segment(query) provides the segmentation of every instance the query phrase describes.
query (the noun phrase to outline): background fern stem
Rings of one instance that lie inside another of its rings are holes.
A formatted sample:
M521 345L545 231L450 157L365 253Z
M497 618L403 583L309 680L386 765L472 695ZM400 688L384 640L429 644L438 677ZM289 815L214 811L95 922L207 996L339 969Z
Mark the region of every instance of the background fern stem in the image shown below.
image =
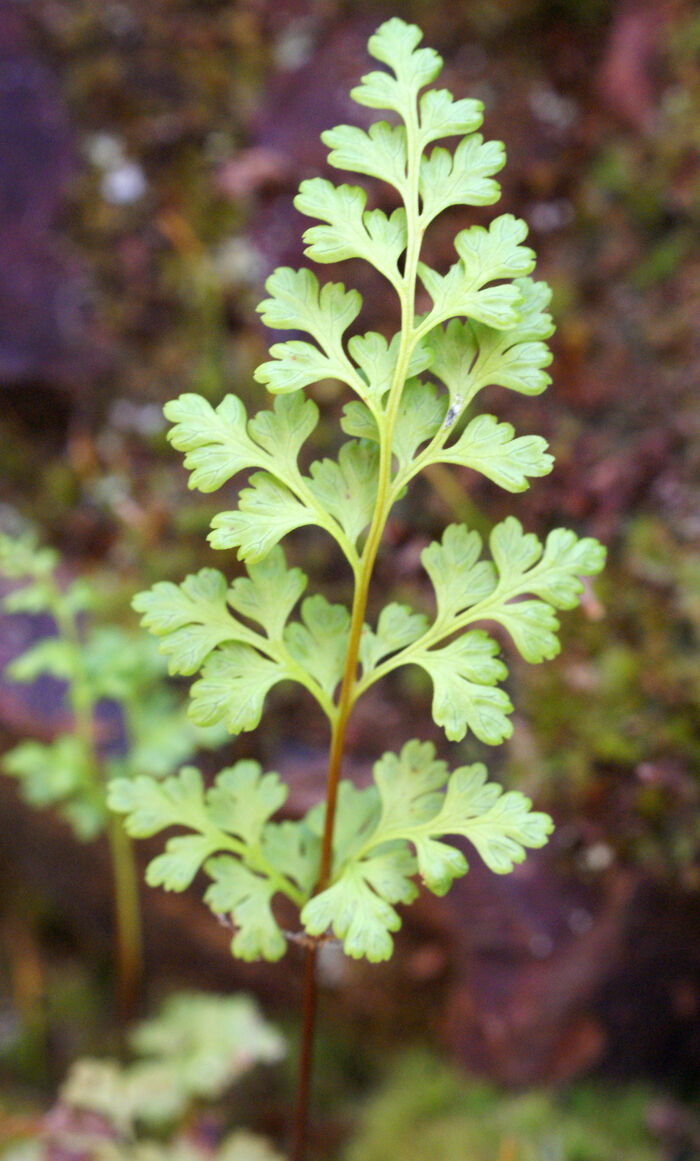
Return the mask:
M380 455L375 508L356 574L347 656L332 731L326 787L326 805L318 879L314 894L326 889L331 874L333 836L339 782L348 721L354 704L360 643L374 565L393 500L391 474L393 434L410 361L417 339L415 327L415 295L418 263L424 230L420 222L418 184L420 150L415 146L419 130L416 109L406 123L408 165L404 200L407 214L407 242L404 275L396 287L401 307L401 337L396 366L383 417L378 416L380 431ZM313 944L305 951L302 1005L302 1032L292 1161L305 1161L310 1089L317 1001L316 968L317 945Z
M124 1029L136 1016L142 972L142 939L139 877L133 844L125 831L119 816L111 813L107 825L107 833L112 865L116 930L117 980L117 1007L120 1029Z
M106 826L110 855L114 892L117 1008L120 1027L124 1028L134 1018L142 971L141 913L137 871L133 846L118 816L106 810ZM103 798L105 793L102 783L101 766L95 739L95 705L90 686L89 677L82 666L69 685L69 696L74 718L76 734L83 739L89 757L90 773L97 797ZM56 620L60 635L76 645L76 657L81 658L81 637L75 617L65 611L60 594L57 589Z

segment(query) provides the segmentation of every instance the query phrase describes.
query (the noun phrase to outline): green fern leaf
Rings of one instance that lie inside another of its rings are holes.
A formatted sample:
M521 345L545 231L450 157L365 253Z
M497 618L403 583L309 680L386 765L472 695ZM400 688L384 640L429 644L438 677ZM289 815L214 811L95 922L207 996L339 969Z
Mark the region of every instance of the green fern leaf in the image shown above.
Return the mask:
M423 264L419 264L419 274L434 304L425 325L433 325L454 316L467 315L494 328L503 330L514 326L519 320L518 308L522 301L522 291L513 282L486 288L486 283L529 273L534 268L535 256L531 249L520 245L527 233L527 224L507 213L495 219L487 229L477 226L461 231L454 240L459 260L443 277Z
M541 559L527 576L528 590L560 609L576 608L584 586L579 578L588 575L594 575L601 571L605 564L606 550L601 544L592 538L578 538L571 530L557 529L549 533Z
M427 225L445 209L454 205L490 205L500 198L500 186L492 177L505 165L505 150L503 144L497 141L484 142L480 134L473 134L460 142L453 154L444 148L436 147L428 157L423 157L421 161L419 188L422 204L421 218Z
M165 415L175 423L169 434L169 439L177 449L186 452L184 464L192 473L188 486L211 493L240 471L253 467L270 469L275 475L293 483L298 476L297 459L301 447L318 423L318 409L312 400L276 398L273 411L262 411L247 423L244 405L234 396L227 396L215 411L203 397L186 393L165 406Z
M224 576L215 569L202 569L199 573L188 576L180 586L168 581L157 582L150 590L137 594L132 603L135 610L142 614L142 624L160 638L160 651L169 658L169 671L173 674L192 674L198 671L207 657L222 643L235 641L254 645L258 638L254 632L234 618L227 607L228 587Z
M368 132L354 126L342 125L321 133L321 140L329 147L328 162L339 169L365 174L387 181L401 191L405 188L407 159L406 129L402 126L393 127L383 121L372 123Z
M495 873L502 874L510 872L515 864L523 861L527 848L542 848L553 828L552 821L546 814L531 811L531 801L517 790L502 793L500 788L486 782L487 770L481 763L455 771L448 785L444 807L436 821L443 833L461 835L473 844L488 867Z
M207 874L214 880L205 893L205 901L216 915L231 916L236 929L231 944L231 950L234 956L249 962L262 958L271 962L279 960L286 952L286 941L272 913L271 902L276 888L270 880L256 874L234 859L225 855L210 858L206 866Z
M238 510L220 513L212 521L212 530L207 538L214 549L238 548L238 559L254 562L261 560L292 530L310 524L318 523L315 513L302 502L283 484L267 472L256 472L250 479L250 486L240 491Z
M326 379L343 381L352 386L357 385L352 366L344 355L329 356L307 341L291 340L286 342L274 344L270 349L271 360L260 365L254 373L255 379L266 386L269 391L276 394L296 392L310 385Z
M299 568L287 569L283 549L275 546L263 560L247 565L248 576L236 579L229 590L228 601L235 611L261 625L271 641L281 640L283 629L294 607L306 588L307 578Z
M550 533L544 548L534 533L525 533L517 520L511 516L493 530L489 541L494 563L480 560L481 538L458 524L447 527L441 543L434 543L424 550L421 558L435 589L438 616L428 634L382 665L382 674L401 664L416 662L429 672L434 682L433 716L452 740L460 740L468 726L484 741L495 744L512 730L504 715L512 708L504 692L488 688L503 676L496 671L501 664L492 657L497 645L482 631L470 632L444 646L441 641L476 621L495 620L508 630L518 650L530 663L552 658L559 651L558 620L553 609L575 607L583 588L580 576L593 575L602 569L606 552L598 542L589 538L579 539L569 530L558 529ZM471 661L483 649L483 671ZM364 679L364 689L374 679ZM540 600L522 600L533 595ZM470 646L462 645L468 637ZM485 688L479 687L480 676Z
M229 732L234 734L255 729L259 724L266 695L273 686L281 681L294 676L281 662L267 658L249 646L241 644L226 644L210 655L203 664L200 677L191 688L190 714L197 725L208 726L223 720Z
M262 560L290 531L308 525L322 526L339 542L349 559L354 560L353 543L371 518L376 493L377 449L350 442L341 447L337 463L329 459L312 463L310 479L299 477L296 487L301 499L266 471L255 473L250 479L250 486L240 493L238 510L220 513L213 520L209 541L215 549L237 548L239 558L251 562Z
M341 421L341 427L345 433L363 440L367 440L379 444L380 438L375 417L369 407L357 400L344 405Z
M406 384L398 411L392 442L392 450L402 468L406 468L412 461L420 445L433 437L440 429L444 422L447 409L447 400L444 394L439 395L434 385L417 379L409 379Z
M267 466L267 459L249 438L246 429L246 411L241 401L235 395L227 395L215 410L204 397L187 392L164 406L164 414L173 425L168 434L169 440L176 449L185 452L184 467L191 472L189 487L208 493L216 490L236 473L250 467Z
M448 90L433 88L420 97L420 143L424 146L439 138L470 134L479 129L483 120L483 103L479 100L467 98L456 100Z
M274 1062L284 1057L285 1045L280 1034L264 1020L255 1001L247 995L226 996L202 992L178 992L167 997L155 1015L140 1023L129 1034L129 1048L143 1059L128 1070L137 1078L144 1068L159 1067L169 1082L168 1088L183 1098L182 1113L192 1097L216 1099L235 1081L258 1062ZM267 1155L262 1153L257 1161L265 1161ZM255 1161L255 1154L250 1154L247 1161Z
M498 621L509 633L521 655L530 663L537 663L554 658L560 652L560 644L557 634L559 627L559 621L550 605L542 601L534 600L521 600L501 606L498 611Z
M490 745L497 745L512 734L512 726L507 715L512 711L512 704L506 693L495 685L508 674L505 665L494 656L498 648L497 643L484 632L476 630L464 634L456 640L434 650L412 650L411 661L421 666L431 677L434 688L432 714L436 724L444 728L447 737L452 741L460 741L469 729L482 741Z
M346 291L344 285L339 283L326 283L320 290L317 275L306 269L294 270L286 266L275 270L264 284L270 297L261 302L258 309L265 325L274 329L300 330L310 334L327 354L341 350L343 334L359 313L362 303L361 295L355 290Z
M361 187L345 185L337 186L323 178L313 178L301 182L299 193L294 200L295 207L306 216L320 219L328 224L308 228L303 235L306 244L305 255L323 264L353 258L362 258L374 265L393 285L399 282L398 261L406 246L406 213L403 208L395 210L389 218L380 210L365 211L366 193Z
M506 873L525 857L526 849L542 847L553 826L548 815L532 811L530 801L518 792L503 793L500 787L487 781L487 771L482 764L460 768L449 774L446 764L436 759L433 745L415 741L407 742L399 755L385 753L374 766L374 797L367 791L340 794L338 808L338 828L343 836L344 855L335 859L331 885L304 905L301 919L310 934L320 936L330 929L342 941L347 955L376 962L390 957L393 949L392 934L401 926L395 903L410 903L417 893L412 877L417 871L429 889L442 896L455 878L468 871L468 863L462 851L441 840L449 834L469 839L487 865L497 873Z
M14 536L0 531L0 572L10 579L46 579L52 577L58 564L59 556L53 549L38 546L36 536L32 533Z
M605 550L592 538L578 539L572 531L560 529L550 533L544 548L534 534L524 532L519 522L511 516L493 530L489 542L494 563L480 560L481 540L477 533L455 524L446 529L441 543L434 543L424 550L421 558L436 591L437 617L423 644L421 639L382 667L383 671L414 660L430 673L435 685L434 716L450 737L461 738L468 720L469 696L461 704L458 692L464 681L472 682L476 672L466 672L460 652L462 638L437 648L442 640L476 621L493 620L508 630L517 648L528 661L537 662L552 658L560 650L556 633L560 625L553 608L574 608L584 587L579 577L597 573L604 566ZM502 715L508 712L509 701L501 691L491 690L487 695L479 690L479 705L484 704L488 720L486 727L475 720L474 732L486 742L511 732ZM499 680L492 663L486 684ZM448 672L453 662L456 666L452 683ZM540 600L522 600L533 595ZM480 630L478 636L490 641Z
M435 591L439 623L447 626L458 613L483 600L495 590L497 582L496 572L491 562L480 560L482 543L478 533L468 530L464 525L450 525L445 529L441 542L434 542L421 553L421 561L432 582Z
M505 666L494 656L498 645L482 630L471 630L445 644L446 639L477 621L491 620L503 625L526 660L537 663L557 655L559 622L553 609L574 607L583 588L580 576L599 572L605 560L604 549L593 539L578 540L573 533L561 529L551 533L544 548L536 536L525 533L517 519L510 517L495 528L489 540L494 563L480 560L481 540L477 534L455 524L446 529L441 543L432 544L422 553L422 561L434 585L438 612L433 627L381 665L379 676L402 664L416 663L429 673L434 685L433 716L451 740L462 740L468 728L487 744L498 744L513 731L507 716L513 708L506 693L495 686L506 674ZM365 689L378 674L364 675L361 688Z
M124 826L130 835L138 838L151 836L173 825L187 825L190 829L206 831L208 824L204 801L204 787L201 775L196 768L188 766L181 769L178 774L160 782L146 776L130 779L113 779L108 786L108 805L111 810L126 815Z
M478 322L461 322L457 319L451 320L445 329L435 328L426 340L432 351L431 369L448 387L452 400L459 398L461 408L465 407L483 387L491 385L504 387L526 395L536 395L545 390L551 379L544 369L551 363L552 355L545 341L553 332L552 320L546 309L552 292L545 283L536 283L528 278L518 278L512 283L521 296L518 306L519 320L504 329L496 329Z
M354 543L371 519L376 499L378 458L376 446L351 440L341 446L337 461L326 459L314 462L310 469L312 492L322 509L331 515L344 530L349 540Z
M529 477L542 477L550 472L554 461L552 456L547 453L547 441L538 436L525 436L514 438L514 429L509 423L499 423L495 417L490 415L480 415L473 419L456 442L447 448L442 448L435 456L436 461L458 464L476 470L511 493L527 490Z
M248 431L255 443L267 453L269 470L293 486L298 477L297 459L303 445L318 424L319 413L316 403L299 395L288 398L276 398L272 410L259 411L248 423Z
M447 324L445 328L437 327L431 331L426 341L432 351L431 371L442 380L450 394L451 403L458 399L460 410L470 402L478 389L471 373L478 351L474 323L453 318ZM511 333L509 332L494 331L498 335Z
M218 847L218 836L211 834L178 836L169 839L166 851L151 861L146 872L146 883L152 887L161 887L165 890L179 892L188 888L204 863Z
M263 957L274 961L284 953L286 944L271 912L271 900L279 890L301 904L310 891L317 868L318 841L305 823L276 823L268 821L284 802L288 790L275 773L264 774L257 763L244 760L218 773L213 786L205 791L200 773L190 766L159 784L148 778L114 779L109 788L109 808L124 814L127 832L140 838L177 825L195 833L168 838L164 852L149 863L146 876L148 884L179 892L187 887L201 866L212 881L204 899L217 914L230 915L236 929L232 945L233 954L247 960ZM291 866L276 866L290 856ZM290 874L297 878L298 887L289 879Z
M312 675L323 690L332 695L342 675L346 656L350 623L350 615L344 606L330 604L322 595L315 595L302 602L301 612L302 622L289 622L284 633L284 639L290 653L305 671Z
M373 963L391 958L393 943L390 933L400 929L401 922L393 904L412 902L418 892L411 878L416 868L415 860L406 849L398 847L374 858L370 857L348 864L339 880L305 904L301 914L301 920L309 934L319 936L329 929L342 941L345 953L355 959L365 957Z
M309 827L306 820L299 821L285 821L266 826L262 835L261 848L265 860L280 874L290 879L296 884L304 899L310 896L317 880L319 863L320 847L319 835Z
M359 657L365 673L369 672L385 657L413 643L425 632L428 626L428 621L425 615L412 612L407 606L396 603L391 603L381 610L378 620L376 632L372 631L366 624L363 629Z
M402 469L408 468L421 444L430 440L440 429L443 424L447 407L447 396L439 394L433 384L415 378L407 380L398 409L392 440L392 451ZM344 432L378 443L380 439L376 421L369 408L355 400L345 406L341 422ZM442 457L436 453L433 462Z
M277 773L263 773L259 764L251 760L242 760L218 774L215 785L207 792L208 818L220 829L236 836L249 845L257 845L260 841L264 826L286 801L288 790Z
M379 812L380 805L378 792L374 786L365 787L359 789L347 780L341 780L338 787L338 807L334 825L332 866L334 875L362 849L366 835L374 831ZM307 813L305 820L307 827L321 839L324 830L326 804L321 802Z
M376 71L363 76L360 85L351 90L351 96L357 103L374 108L395 110L407 120L414 112L418 91L435 79L442 67L442 61L438 53L429 48L417 48L423 35L418 26L407 24L398 17L384 22L368 42L368 51L376 59L389 66L395 75Z

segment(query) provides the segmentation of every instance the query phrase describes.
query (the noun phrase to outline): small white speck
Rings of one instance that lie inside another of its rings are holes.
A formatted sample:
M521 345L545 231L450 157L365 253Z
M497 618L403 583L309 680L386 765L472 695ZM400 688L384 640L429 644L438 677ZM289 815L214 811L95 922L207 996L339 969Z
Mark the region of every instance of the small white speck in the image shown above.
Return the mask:
M558 130L564 131L570 128L576 121L578 117L578 107L575 101L558 93L553 89L545 87L537 87L528 95L528 102L533 113L540 121Z
M106 171L103 176L100 185L102 197L112 205L129 205L139 200L145 194L147 187L147 182L142 169L136 162L126 160L117 167Z
M319 943L318 948L317 970L319 979L325 988L337 988L347 981L347 961L341 944L335 941L328 941Z
M278 38L274 48L274 59L279 68L291 71L297 70L307 63L311 56L313 48L313 40L310 29L306 26L307 22L303 17L290 23L288 27Z
M93 494L96 501L113 510L117 510L129 496L129 485L123 477L115 473L111 473L99 478L94 487Z
M125 158L123 142L116 136L107 132L99 132L85 139L85 152L90 163L101 169L108 170L113 169L122 164Z
M443 423L443 428L448 428L452 426L456 420L462 407L463 400L461 395L456 395L448 410Z
M213 256L213 263L217 276L224 285L256 285L262 280L266 272L266 265L260 252L245 239L232 237L219 245Z
M149 436L161 432L166 426L161 406L155 403L139 404L127 399L116 399L111 409L109 418L110 426L125 432L131 431L143 436Z
M593 919L589 911L584 908L580 907L572 909L567 918L567 924L571 932L576 935L584 935L593 927Z
M590 846L585 852L582 860L586 869L593 871L600 872L609 868L612 864L614 860L614 852L608 843L599 842Z
M529 206L525 216L531 224L532 228L541 233L548 233L562 228L571 223L574 216L574 207L568 199L561 198L548 201L541 201Z

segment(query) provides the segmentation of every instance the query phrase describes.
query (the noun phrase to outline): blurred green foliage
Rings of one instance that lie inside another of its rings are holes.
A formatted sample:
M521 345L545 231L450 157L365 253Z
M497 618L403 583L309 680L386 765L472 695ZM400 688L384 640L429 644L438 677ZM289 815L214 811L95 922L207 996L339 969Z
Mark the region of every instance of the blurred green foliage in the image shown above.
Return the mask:
M35 807L54 806L83 841L93 839L104 830L107 821L106 784L114 777L135 777L144 772L163 779L200 746L220 742L221 732L203 731L189 721L174 690L165 684L166 664L149 638L118 626L94 624L101 602L100 585L81 578L65 584L59 578L59 556L53 549L39 548L32 534L14 538L0 532L0 574L21 584L3 597L1 604L8 613L47 614L54 622L55 632L39 638L5 668L11 681L30 684L45 675L66 683L67 725L52 741L22 740L2 758L3 770L18 779L24 798ZM97 712L99 703L107 701L117 708L121 717L115 740L103 742Z
M214 1100L257 1063L278 1061L285 1051L283 1038L263 1019L254 1001L246 996L219 996L202 993L178 993L166 999L157 1015L139 1024L129 1036L129 1048L139 1059L125 1066L111 1060L84 1059L76 1062L60 1091L59 1102L71 1109L95 1112L124 1137L132 1137L145 1127L170 1126L182 1119L195 1101Z
M245 995L223 996L201 993L178 993L169 997L155 1016L136 1026L128 1041L137 1059L125 1065L109 1059L78 1059L60 1090L56 1107L45 1121L37 1120L34 1134L28 1121L6 1127L0 1106L0 1158L4 1161L38 1161L50 1152L107 1161L282 1161L280 1155L262 1138L244 1129L225 1135L216 1148L206 1146L204 1136L188 1133L198 1106L222 1096L229 1087L259 1063L275 1063L285 1052L283 1037L263 1019L254 1000Z

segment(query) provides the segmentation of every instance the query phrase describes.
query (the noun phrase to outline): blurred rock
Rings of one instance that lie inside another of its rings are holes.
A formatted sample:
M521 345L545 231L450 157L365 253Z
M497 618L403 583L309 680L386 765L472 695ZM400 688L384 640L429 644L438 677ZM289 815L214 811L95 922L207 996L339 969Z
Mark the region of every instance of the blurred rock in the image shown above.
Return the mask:
M658 98L658 50L659 32L670 13L670 4L629 3L618 6L609 37L606 51L598 74L598 87L612 114L622 122L640 131L651 129Z
M56 76L44 59L32 27L30 6L3 0L0 4L0 138L3 144L0 171L0 248L3 258L0 268L0 388L15 388L17 406L22 408L21 394L29 388L79 389L94 356L86 337L86 323L89 286L85 271L60 238L58 228L64 193L77 165L75 142ZM44 411L43 422L51 421Z
M305 29L315 42L312 53L295 58L292 65L286 65L287 56L281 56L281 65L269 79L265 96L251 126L250 147L223 164L219 176L219 185L233 200L258 194L248 225L248 233L255 246L264 257L266 272L280 264L298 265L302 260L302 248L299 236L301 218L292 205L292 196L302 178L329 171L326 161L327 150L320 140L320 133L333 125L350 122L367 127L376 117L376 111L363 108L351 100L348 92L367 68L366 43L375 26L375 20L355 16L331 26Z

